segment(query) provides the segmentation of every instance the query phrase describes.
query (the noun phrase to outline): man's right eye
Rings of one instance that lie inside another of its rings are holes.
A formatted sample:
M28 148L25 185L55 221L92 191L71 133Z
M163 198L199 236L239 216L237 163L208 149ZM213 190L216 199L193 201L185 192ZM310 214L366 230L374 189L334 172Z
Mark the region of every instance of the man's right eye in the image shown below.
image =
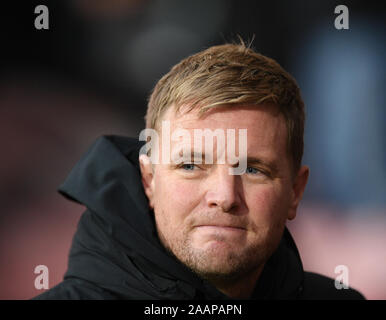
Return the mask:
M193 164L182 164L180 167L180 168L185 170L188 171L192 171L194 170L196 166Z

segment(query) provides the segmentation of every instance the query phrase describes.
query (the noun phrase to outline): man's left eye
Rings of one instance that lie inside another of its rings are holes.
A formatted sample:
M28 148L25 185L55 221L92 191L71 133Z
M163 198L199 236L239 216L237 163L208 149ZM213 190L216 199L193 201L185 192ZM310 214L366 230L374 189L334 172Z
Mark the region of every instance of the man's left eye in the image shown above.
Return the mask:
M246 173L251 174L257 174L261 172L259 169L252 167L247 167L246 169Z

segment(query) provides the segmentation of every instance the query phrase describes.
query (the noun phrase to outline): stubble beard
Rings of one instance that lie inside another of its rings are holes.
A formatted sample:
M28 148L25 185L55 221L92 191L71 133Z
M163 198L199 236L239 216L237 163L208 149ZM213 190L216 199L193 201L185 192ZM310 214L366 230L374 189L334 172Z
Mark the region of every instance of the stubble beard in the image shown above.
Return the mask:
M249 246L241 250L234 247L222 249L225 251L219 251L216 247L205 249L199 249L192 246L191 234L185 231L180 239L172 239L168 240L159 229L157 225L157 231L161 242L168 252L192 271L202 278L214 283L225 283L229 284L237 281L241 278L246 277L263 266L276 248L276 244L269 243L263 239L257 244ZM212 240L221 241L227 241L222 235L216 235Z

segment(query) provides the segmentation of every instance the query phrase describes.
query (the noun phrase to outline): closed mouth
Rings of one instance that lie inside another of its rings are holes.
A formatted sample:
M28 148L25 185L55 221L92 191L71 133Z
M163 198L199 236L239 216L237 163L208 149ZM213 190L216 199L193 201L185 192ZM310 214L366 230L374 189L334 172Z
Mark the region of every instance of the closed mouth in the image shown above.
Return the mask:
M210 224L206 224L202 225L199 225L195 227L207 227L220 228L232 230L232 229L243 230L247 230L244 227L228 225L220 225L216 224L218 225Z

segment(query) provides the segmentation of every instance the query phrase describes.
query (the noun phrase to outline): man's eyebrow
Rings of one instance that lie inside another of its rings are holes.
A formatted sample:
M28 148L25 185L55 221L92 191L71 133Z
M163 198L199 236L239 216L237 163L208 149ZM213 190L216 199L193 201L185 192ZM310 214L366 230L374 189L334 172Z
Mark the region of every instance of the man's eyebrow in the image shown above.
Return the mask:
M194 159L198 159L196 158L203 159L205 158L205 153L201 152L193 151L191 151L191 158Z
M268 160L258 157L247 157L247 164L250 165L260 165L267 168L268 169L274 174L278 172L278 167L276 163L276 162ZM199 159L203 161L205 160L205 153L203 152L191 150L190 153L190 160L193 161ZM182 157L183 153L181 149L178 153ZM237 166L239 162L239 160L235 165Z
M201 160L205 159L205 153L200 152L196 151L193 151L193 150L189 152L190 155L190 159L203 159ZM183 152L181 148L178 153L174 152L173 155L177 155L178 154L179 156L183 156Z

